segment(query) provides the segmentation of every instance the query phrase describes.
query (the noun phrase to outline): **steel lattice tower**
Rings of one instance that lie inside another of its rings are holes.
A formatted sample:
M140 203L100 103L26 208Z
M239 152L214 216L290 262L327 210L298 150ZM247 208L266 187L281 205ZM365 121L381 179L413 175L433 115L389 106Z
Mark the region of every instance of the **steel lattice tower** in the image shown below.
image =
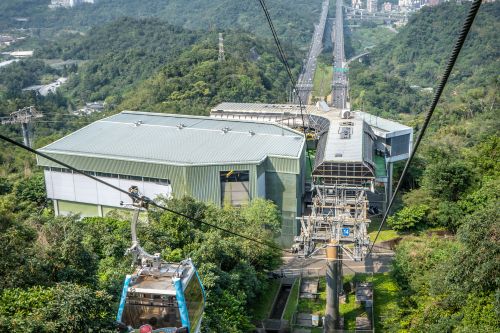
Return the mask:
M32 147L32 138L31 134L30 125L33 119L40 118L44 116L33 106L29 106L14 112L10 114L10 116L1 119L1 125L12 124L21 124L22 128L23 139L24 145L29 146L27 147Z
M220 62L225 61L224 45L223 34L221 33L219 33L219 48L218 61Z

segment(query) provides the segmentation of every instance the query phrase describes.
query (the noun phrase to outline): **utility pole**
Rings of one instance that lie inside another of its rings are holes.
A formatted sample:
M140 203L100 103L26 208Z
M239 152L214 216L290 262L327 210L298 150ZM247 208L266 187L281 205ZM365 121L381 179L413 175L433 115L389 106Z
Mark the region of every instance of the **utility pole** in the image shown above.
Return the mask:
M36 110L35 106L29 106L14 112L10 114L10 116L1 119L1 125L12 124L21 124L23 137L23 142L25 146L32 147L31 126L30 126L33 119L39 118L43 117L43 114Z
M224 44L223 38L223 34L221 33L219 33L219 50L218 61L220 62L225 61Z

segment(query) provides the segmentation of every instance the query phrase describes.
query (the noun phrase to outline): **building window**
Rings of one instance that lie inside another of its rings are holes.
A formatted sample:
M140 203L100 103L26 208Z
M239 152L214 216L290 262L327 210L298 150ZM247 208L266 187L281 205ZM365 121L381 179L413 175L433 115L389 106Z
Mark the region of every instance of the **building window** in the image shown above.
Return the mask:
M236 206L240 206L249 203L250 198L249 189L249 170L241 171L227 170L229 171L220 171L221 195L221 203L223 206L227 205Z

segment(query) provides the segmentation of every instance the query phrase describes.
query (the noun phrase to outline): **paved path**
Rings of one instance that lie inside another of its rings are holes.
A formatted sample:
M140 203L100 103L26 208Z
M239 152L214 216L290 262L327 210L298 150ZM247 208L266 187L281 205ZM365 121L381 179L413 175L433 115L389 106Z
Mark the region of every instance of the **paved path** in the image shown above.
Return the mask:
M394 252L388 249L380 248L374 248L374 253L363 261L357 262L347 258L343 259L343 274L346 275L356 273L383 273L391 270L391 263L394 256ZM325 256L320 254L309 258L300 258L286 254L283 258L284 263L280 270L275 271L278 273L283 272L287 276L298 276L298 275L314 277L325 276L326 272L326 260Z

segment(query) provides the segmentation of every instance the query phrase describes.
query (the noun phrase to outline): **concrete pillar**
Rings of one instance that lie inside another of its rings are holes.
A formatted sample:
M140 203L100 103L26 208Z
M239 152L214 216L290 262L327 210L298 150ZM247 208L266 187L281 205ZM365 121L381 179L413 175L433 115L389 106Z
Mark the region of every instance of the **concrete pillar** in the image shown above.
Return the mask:
M391 162L389 162L387 166L387 182L385 187L385 191L386 199L384 205L384 211L387 209L389 202L392 196L392 181L393 167L393 163Z
M55 216L59 216L59 212L58 201L59 200L53 199L54 213Z
M30 137L29 136L29 132L28 123L23 123L21 124L22 126L23 142L25 146L31 147Z
M327 300L325 318L324 326L327 333L333 333L338 326L339 318L339 284L338 286L339 278L339 268L338 263L340 262L338 257L339 247L337 241L332 241L326 250L327 254L326 284L326 296Z

